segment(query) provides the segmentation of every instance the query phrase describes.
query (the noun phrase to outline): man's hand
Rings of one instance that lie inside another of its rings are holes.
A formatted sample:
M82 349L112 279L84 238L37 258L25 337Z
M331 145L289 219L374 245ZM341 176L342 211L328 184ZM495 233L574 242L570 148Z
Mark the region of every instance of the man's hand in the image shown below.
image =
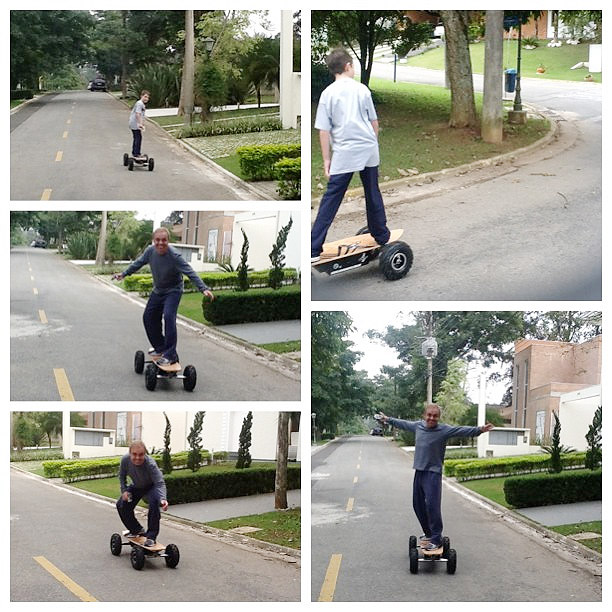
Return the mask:
M118 274L113 274L111 278L115 281L119 281L123 280L124 276L122 273L116 273Z
M491 430L496 426L489 422L486 423L486 424L480 427L480 429L482 433L487 432Z
M127 490L123 492L121 497L123 501L129 502L130 500L131 502L131 495L130 491L127 491Z
M202 293L204 296L209 298L211 302L215 299L214 295L211 290L205 289L207 290L203 290Z
M387 417L384 413L380 412L376 414L375 413L374 418L377 420L385 424L387 423L389 417Z
M145 130L145 125L143 124L139 126L139 131L140 129L143 133Z
M165 500L161 500L160 505L163 511L166 511L169 505L168 501L164 499Z
M329 169L330 171L331 160L329 159L324 159L323 164L325 177L328 179L330 178L330 174Z

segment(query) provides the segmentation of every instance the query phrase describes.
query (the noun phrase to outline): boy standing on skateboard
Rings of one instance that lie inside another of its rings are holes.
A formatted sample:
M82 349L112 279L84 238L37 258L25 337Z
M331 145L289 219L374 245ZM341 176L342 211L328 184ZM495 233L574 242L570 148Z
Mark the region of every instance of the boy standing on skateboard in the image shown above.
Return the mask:
M381 413L376 417L381 421L394 427L415 433L415 448L413 468L415 472L413 487L413 508L424 533L420 538L421 547L427 550L435 550L441 546L443 525L441 513L442 471L447 440L452 437L474 437L492 429L494 425L488 423L480 427L454 426L439 423L441 408L436 404L428 404L421 421L409 421L392 418Z
M165 511L168 506L166 487L163 476L156 463L148 454L144 443L140 441L135 441L130 445L128 454L124 455L121 460L119 476L121 491L121 495L116 505L120 517L126 528L130 531L128 537L146 536L144 545L149 547L154 545L159 532L160 518L160 506ZM148 503L148 523L146 532L135 516L134 510L139 501L146 496ZM127 485L127 476L131 479L132 483Z
M153 288L143 314L143 321L147 336L151 344L150 355L159 365L166 366L178 362L176 321L178 308L183 291L183 275L187 276L198 289L202 293L212 301L215 296L193 269L183 258L180 253L169 245L169 234L167 229L162 227L155 230L153 234L153 244L148 246L140 257L133 262L126 270L113 276L113 280L121 280L137 271L146 264L150 266L153 278Z
M139 161L145 158L141 154L142 134L145 129L144 121L145 117L146 104L149 100L150 92L146 90L143 90L138 101L133 106L129 119L129 126L133 135L132 158Z
M387 227L384 206L378 183L379 150L378 145L378 122L370 91L366 86L354 80L355 73L351 56L343 49L336 49L327 57L326 64L336 80L321 93L316 115L315 126L319 131L325 175L329 180L327 189L320 203L318 213L311 232L311 262L318 261L329 228L337 212L354 172L359 171L364 190L369 231L379 245L389 242L390 231ZM330 157L330 143L334 155Z

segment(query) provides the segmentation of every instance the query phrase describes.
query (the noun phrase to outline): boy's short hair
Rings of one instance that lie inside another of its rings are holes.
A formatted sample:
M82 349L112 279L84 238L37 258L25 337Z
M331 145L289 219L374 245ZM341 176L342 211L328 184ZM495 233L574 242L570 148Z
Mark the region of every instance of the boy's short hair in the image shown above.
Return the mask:
M345 67L347 63L353 64L353 60L349 53L344 48L339 48L332 51L326 58L326 63L331 74L341 74L345 71Z
M140 96L141 97L146 94L150 96L150 92L147 90L142 90Z

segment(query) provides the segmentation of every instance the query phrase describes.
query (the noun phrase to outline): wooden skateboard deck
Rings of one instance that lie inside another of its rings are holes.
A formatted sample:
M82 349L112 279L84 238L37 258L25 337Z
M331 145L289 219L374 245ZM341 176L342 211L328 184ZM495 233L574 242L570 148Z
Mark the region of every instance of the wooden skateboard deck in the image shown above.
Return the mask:
M127 537L126 535L126 539L131 543L139 546L148 551L157 552L165 550L166 547L162 544L156 543L152 546L148 547L144 545L147 538L145 536Z
M159 358L153 358L152 356L151 360L158 368L166 372L172 373L173 372L178 372L182 369L180 363L176 362L172 364L167 365L163 365L159 364Z
M315 266L373 249L380 246L370 234L366 233L326 243L323 246L323 250L318 261L311 264ZM404 229L396 229L392 231L388 243L396 241L400 238L403 233Z
M437 548L432 550L426 550L423 548L421 548L422 552L424 556L434 556L441 555L443 552L443 547L441 546Z

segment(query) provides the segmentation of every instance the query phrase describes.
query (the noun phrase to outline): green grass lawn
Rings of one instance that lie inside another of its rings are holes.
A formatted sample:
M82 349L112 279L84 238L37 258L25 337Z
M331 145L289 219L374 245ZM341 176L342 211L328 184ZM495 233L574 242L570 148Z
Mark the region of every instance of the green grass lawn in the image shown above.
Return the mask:
M301 543L301 515L300 508L283 511L278 511L223 520L208 522L209 526L225 530L246 526L258 528L262 531L244 534L253 538L296 549L300 549Z
M301 347L301 340L296 340L294 341L277 342L273 343L263 344L256 345L269 351L279 354L300 351Z
M578 523L549 527L551 530L563 535L568 536L574 535L579 533L588 532L602 534L602 521L591 521L593 522ZM602 552L602 538L591 538L593 539L580 540L580 543L600 553Z
M381 183L402 177L400 170L416 169L421 174L453 167L515 150L531 143L545 135L549 127L547 120L531 119L523 126L505 124L504 129L504 141L499 145L485 143L475 134L466 130L449 129L447 125L450 114L450 91L444 88L408 83L400 83L379 79L371 79L370 86L374 92L381 130L379 136L381 162L379 175ZM317 197L323 193L326 183L322 170L322 158L318 141L318 132L312 127L312 196ZM356 187L360 185L357 172L349 186ZM476 95L477 109L480 109L482 96ZM316 108L313 104L312 126Z
M260 115L267 115L274 114L278 116L279 112L277 108L271 107L264 107L260 108L247 108L235 110L221 111L217 111L210 113L209 120L230 119L236 119ZM170 116L149 117L160 126L165 127L180 124L182 125L183 116L174 115ZM192 123L197 124L201 123L201 114L194 114Z
M583 81L589 70L583 69L570 70L578 62L588 61L589 50L588 44L572 45L563 45L557 48L547 48L547 41L541 41L539 46L532 50L522 49L521 58L521 76L533 78L566 80L571 81ZM439 70L444 70L444 52L442 46L424 53L408 58L406 65ZM470 52L473 72L477 74L484 74L484 54L485 42L470 44ZM504 41L504 69L517 67L517 41ZM593 73L593 77L596 82L602 82L602 73ZM541 74L535 71L542 64L547 70Z
M201 293L197 292L193 292L191 293L184 293L180 302L178 312L181 315L198 322L207 325L211 325L204 317L202 307L202 301L203 297Z

